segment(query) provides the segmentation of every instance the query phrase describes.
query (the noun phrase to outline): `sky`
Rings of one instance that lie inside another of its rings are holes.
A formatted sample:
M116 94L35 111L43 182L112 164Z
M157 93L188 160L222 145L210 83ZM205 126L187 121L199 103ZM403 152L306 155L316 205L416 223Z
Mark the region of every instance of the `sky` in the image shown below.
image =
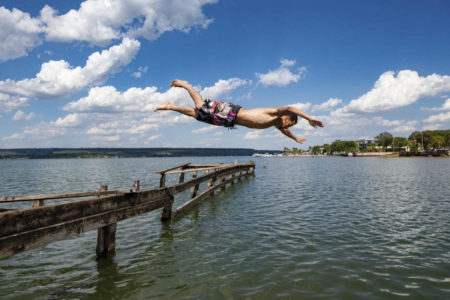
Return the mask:
M363 1L305 0L89 0L82 1L30 0L0 1L0 141L0 148L93 147L217 147L279 150L288 147L302 148L342 140L372 139L381 132L388 131L394 135L407 137L416 130L450 129L450 1L384 0ZM295 106L325 123L325 128L313 129L304 119L290 129L294 134L308 140L302 145L282 135L276 128L257 130L237 126L232 130L203 123L175 112L163 111L153 112L154 108L167 100L179 105L194 105L185 89L170 87L172 79L186 80L206 98L236 103L246 109L264 107Z

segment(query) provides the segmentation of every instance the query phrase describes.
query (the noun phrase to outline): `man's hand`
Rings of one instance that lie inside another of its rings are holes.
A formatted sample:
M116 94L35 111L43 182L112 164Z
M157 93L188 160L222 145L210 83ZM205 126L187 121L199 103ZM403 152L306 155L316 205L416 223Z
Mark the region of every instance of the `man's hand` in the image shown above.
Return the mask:
M190 86L189 82L181 80L176 79L172 81L170 85L173 87L181 87L185 88L189 86Z
M296 142L301 143L301 144L305 142L307 140L304 138L296 138L296 140L295 138Z
M324 126L323 122L320 121L316 119L312 118L309 121L309 123L312 127L317 128L318 126L320 127L324 127Z

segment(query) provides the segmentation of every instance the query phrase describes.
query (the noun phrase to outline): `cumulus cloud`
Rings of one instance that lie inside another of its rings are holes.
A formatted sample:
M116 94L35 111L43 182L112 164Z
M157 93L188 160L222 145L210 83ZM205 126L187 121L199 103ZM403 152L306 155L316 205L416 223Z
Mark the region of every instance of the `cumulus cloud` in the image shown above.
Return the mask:
M215 126L211 125L213 126L208 126L193 130L192 129L192 133L196 134L200 134L208 132L218 128L219 127Z
M193 103L189 96L184 89L176 88L171 88L165 92L158 92L157 87L137 88L133 87L123 92L117 91L115 87L111 86L105 86L101 87L95 87L90 89L88 96L67 104L63 110L74 112L102 112L106 113L139 112L153 112L156 106L161 104L168 99L175 104L193 106ZM235 89L242 85L247 84L247 81L236 78L232 78L227 80L220 80L211 87L204 88L201 92L203 95L218 98L223 97ZM158 112L159 115L165 112Z
M244 139L248 140L252 140L261 138L262 131L261 130L258 130L254 131L250 131L245 134L243 138Z
M153 135L147 138L147 142L148 142L158 139L163 135L160 134L156 134L158 135Z
M351 112L372 113L386 111L409 105L425 97L433 97L446 92L450 92L450 76L434 74L424 77L420 76L416 71L407 70L403 70L397 73L390 71L386 72L380 76L371 90L357 99L351 101L343 110L343 112Z
M28 105L28 101L29 99L25 97L11 96L7 94L0 93L0 112L8 112Z
M140 43L136 40L124 38L121 44L113 46L110 48L101 52L95 52L89 56L85 66L72 68L69 63L63 60L57 61L52 60L43 64L40 71L34 78L15 81L8 79L4 81L0 81L0 91L7 94L38 98L48 98L63 97L81 90L87 86L101 83L110 75L119 71L121 67L127 65L134 57L140 47Z
M20 110L18 110L14 115L12 119L15 121L24 120L29 120L33 119L35 115L34 112L27 114L24 112Z
M132 73L132 76L137 79L142 77L143 74L147 73L148 69L148 67L147 66L143 67L142 66L138 68L138 71Z
M231 91L241 86L245 85L250 84L250 82L239 78L229 78L231 79L224 80L222 79L218 81L214 84L214 86L204 88L200 93L204 98L215 99L219 99L228 96Z
M438 111L446 111L450 110L450 98L448 98L444 104L440 107L430 108L423 108L423 110Z
M54 122L50 123L56 125L56 127L65 128L76 127L82 124L85 117L86 116L80 115L82 114L72 113L74 114L69 114L63 118L59 118Z
M297 70L293 72L289 69L296 64L296 60L280 59L281 66L277 69L271 70L267 73L255 73L256 77L259 79L259 83L263 84L264 86L268 86L273 85L282 87L287 85L293 82L298 82L306 71L306 67L302 67Z
M304 111L308 111L311 107L313 105L309 102L305 103L300 103L301 102L297 103L291 104L288 106L292 106L299 109Z
M212 4L218 0L138 0L134 1L120 0L111 1L97 0L86 0L81 3L78 10L72 9L65 14L61 14L49 5L43 7L38 17L34 18L28 14L17 9L9 10L0 6L0 37L2 41L0 48L0 60L12 59L26 55L28 51L41 43L44 38L49 41L68 42L78 41L87 42L92 45L105 46L124 37L137 38L143 37L149 40L155 40L165 32L177 30L185 32L189 32L192 28L201 28L206 29L212 21L203 14L203 5Z
M91 0L82 2L78 10L73 9L63 15L57 15L57 11L46 5L41 12L41 19L46 25L46 36L48 40L69 42L74 41L85 41L97 45L104 45L122 36L143 37L149 40L155 40L165 32L176 30L187 32L193 27L206 28L212 21L204 15L202 9L205 4L218 2L214 0L154 0L150 1L140 0L136 1L118 0L113 2L100 0Z
M17 9L9 10L3 7L0 7L0 40L2 41L0 44L0 60L6 61L4 60L14 59L26 55L28 51L41 43L41 38L39 37L39 33L43 32L44 28L42 24L38 19L32 18L29 14Z
M171 88L167 91L163 93L158 92L156 87L138 88L133 87L123 92L117 91L115 87L111 86L104 86L91 88L87 96L73 102L68 103L63 109L67 111L78 112L93 112L112 113L135 112L152 112L156 106L162 104L165 100L170 100L175 103L180 103L184 100L187 105L187 97L189 97L183 89L175 88Z
M343 101L341 99L335 98L330 98L329 100L321 104L312 106L312 110L313 112L318 111L328 111L332 109L341 104L342 104Z
M424 120L425 123L439 123L450 122L450 111L448 112L442 113L435 115L433 115Z

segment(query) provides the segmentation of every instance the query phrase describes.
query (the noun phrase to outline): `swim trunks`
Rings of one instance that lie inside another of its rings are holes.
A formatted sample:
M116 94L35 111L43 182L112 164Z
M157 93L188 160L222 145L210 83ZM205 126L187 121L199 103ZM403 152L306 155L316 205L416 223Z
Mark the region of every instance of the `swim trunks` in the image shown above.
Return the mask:
M197 120L210 124L227 127L230 128L234 127L234 123L241 106L228 102L216 102L209 99L205 99L201 109L197 110L198 113Z

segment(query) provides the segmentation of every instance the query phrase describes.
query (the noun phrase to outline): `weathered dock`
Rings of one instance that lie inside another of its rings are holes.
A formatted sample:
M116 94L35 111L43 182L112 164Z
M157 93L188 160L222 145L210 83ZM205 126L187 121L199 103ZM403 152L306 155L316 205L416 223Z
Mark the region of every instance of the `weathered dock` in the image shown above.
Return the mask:
M108 191L107 186L103 186L97 191L60 194L49 194L15 197L6 197L0 198L0 202L32 201L31 208L21 209L3 209L0 213L0 258L9 256L22 251L35 248L84 232L97 229L97 255L102 256L115 250L115 237L117 222L158 209L162 209L161 220L165 222L179 216L193 207L218 189L225 188L227 184L233 185L236 180L254 175L255 162L237 164L194 164L188 163L157 172L160 176L160 187L148 190L140 190L140 181L135 181L132 189ZM176 209L172 209L175 194L180 193L191 188L189 200ZM46 205L45 201L50 200L85 197L93 198ZM171 175L178 175L178 183L166 187L166 178ZM199 188L203 182L207 182L206 189L200 193ZM186 174L193 174L189 180L185 180Z

